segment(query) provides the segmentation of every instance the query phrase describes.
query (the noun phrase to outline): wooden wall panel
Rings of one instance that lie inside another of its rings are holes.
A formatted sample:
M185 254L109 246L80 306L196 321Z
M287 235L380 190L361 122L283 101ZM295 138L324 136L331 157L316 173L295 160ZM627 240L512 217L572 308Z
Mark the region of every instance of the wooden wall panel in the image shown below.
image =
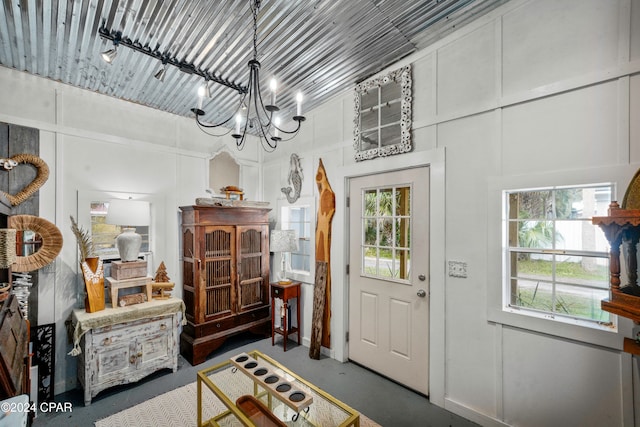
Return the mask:
M33 154L39 156L39 150L40 146L38 129L3 123L0 123L0 158L11 157L18 154ZM22 164L8 172L0 169L0 190L15 195L35 178L37 173L35 167ZM20 204L12 207L11 215L20 215L25 214L39 216L39 191ZM38 310L37 288L38 280L38 272L30 272L32 285L29 301L29 320L32 326L37 326Z

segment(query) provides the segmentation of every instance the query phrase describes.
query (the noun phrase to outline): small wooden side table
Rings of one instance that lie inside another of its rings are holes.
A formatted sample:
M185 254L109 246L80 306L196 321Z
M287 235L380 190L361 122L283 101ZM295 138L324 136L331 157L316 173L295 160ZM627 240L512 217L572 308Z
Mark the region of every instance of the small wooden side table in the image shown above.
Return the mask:
M106 277L105 280L107 281L112 305L113 308L118 308L118 291L121 289L136 287L144 288L148 303L152 300L152 277L146 276L147 277L129 278L130 279L117 280L112 277Z
M283 284L276 282L270 284L271 288L272 332L272 346L275 345L275 334L280 334L284 336L283 347L285 352L286 350L288 335L297 333L298 343L300 345L300 310L301 286L301 282L292 282L288 284ZM296 325L288 328L288 303L291 298L296 298L297 307L296 314ZM277 298L283 300L283 309L281 315L281 327L276 329L275 324L276 312L275 299Z

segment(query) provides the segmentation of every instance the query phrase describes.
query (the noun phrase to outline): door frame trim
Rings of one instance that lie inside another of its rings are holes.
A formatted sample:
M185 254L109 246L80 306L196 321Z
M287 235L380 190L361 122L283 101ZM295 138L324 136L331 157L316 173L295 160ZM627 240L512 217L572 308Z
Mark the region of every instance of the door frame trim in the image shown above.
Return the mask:
M350 179L366 175L390 172L403 169L426 166L430 167L430 219L429 223L430 241L429 247L430 255L429 372L429 397L431 402L444 408L445 400L445 376L446 372L445 343L445 258L446 251L445 236L445 148L441 147L429 151L413 152L409 154L375 159L338 168L334 190L337 195L342 195L343 199L337 203L333 232L333 236L349 236L349 213L345 203ZM345 271L349 254L348 239L335 239L336 243L332 248L333 295L331 324L332 336L332 344L331 357L343 362L348 361L348 344L346 340L346 334L348 330L349 278Z

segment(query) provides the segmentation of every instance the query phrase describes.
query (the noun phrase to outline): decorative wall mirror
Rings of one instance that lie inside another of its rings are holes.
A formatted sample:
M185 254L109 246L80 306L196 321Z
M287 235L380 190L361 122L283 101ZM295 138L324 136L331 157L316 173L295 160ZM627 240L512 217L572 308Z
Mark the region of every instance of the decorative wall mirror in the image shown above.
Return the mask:
M17 230L17 239L16 243L18 256L12 267L13 272L28 272L36 270L45 266L54 261L61 250L63 242L62 234L58 228L52 223L42 218L29 215L14 215L9 218L9 228Z
M221 188L228 186L240 186L240 166L232 155L226 151L221 151L209 160L209 188L213 190L216 194L222 194Z
M408 65L383 76L366 81L357 85L355 89L354 110L354 138L355 160L360 161L408 152L412 150L411 131L412 109L412 87L411 66Z

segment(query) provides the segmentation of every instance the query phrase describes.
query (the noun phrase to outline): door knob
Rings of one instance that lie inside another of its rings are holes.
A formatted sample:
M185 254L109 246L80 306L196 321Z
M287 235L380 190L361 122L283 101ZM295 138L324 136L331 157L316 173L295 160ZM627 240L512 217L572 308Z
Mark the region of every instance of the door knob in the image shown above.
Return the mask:
M424 281L426 280L426 276L422 274L421 273L418 277L418 278L420 281Z
M426 295L427 294L425 290L423 289L419 289L417 292L417 296L422 297L420 298L424 298Z

